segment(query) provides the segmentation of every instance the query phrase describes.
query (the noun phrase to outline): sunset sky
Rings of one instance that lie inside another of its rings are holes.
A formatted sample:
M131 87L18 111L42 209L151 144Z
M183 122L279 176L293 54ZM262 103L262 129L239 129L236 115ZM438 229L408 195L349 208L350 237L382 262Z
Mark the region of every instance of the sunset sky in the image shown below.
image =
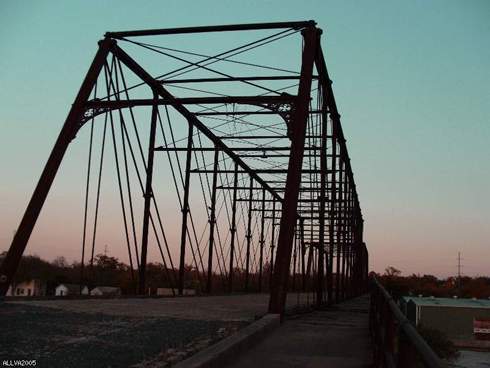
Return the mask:
M27 203L101 38L106 31L220 24L314 19L323 30L322 43L344 129L365 222L365 238L370 254L370 268L379 272L392 265L406 274L417 273L446 277L457 273L457 254L462 253L463 275L490 275L490 2L449 0L379 1L113 1L30 1L2 0L0 4L0 165L2 172L0 183L0 251L7 250ZM74 261L79 256L80 222L83 200L84 149L75 148L69 152L25 252L50 259L60 255ZM123 249L110 249L111 253L123 259ZM269 64L274 64L274 55L270 55Z

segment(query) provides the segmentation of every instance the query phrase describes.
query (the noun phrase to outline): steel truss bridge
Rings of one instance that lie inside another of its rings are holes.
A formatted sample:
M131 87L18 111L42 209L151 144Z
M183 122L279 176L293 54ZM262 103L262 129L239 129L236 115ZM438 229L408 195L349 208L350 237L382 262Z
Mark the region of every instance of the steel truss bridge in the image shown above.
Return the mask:
M334 303L365 291L367 286L368 254L363 238L363 220L350 160L321 44L322 32L313 21L253 24L110 32L99 43L98 49L57 139L0 270L0 293L4 296L12 280L52 184L69 146L85 133L88 142L87 169L81 247L81 284L90 274L101 225L102 188L109 165L115 171L113 190L117 195L123 227L121 243L127 252L134 293L146 294L149 248L158 249L168 282L176 294L183 294L192 280L206 293L238 292L270 292L269 312L283 313L287 293L291 291L315 292L317 303Z

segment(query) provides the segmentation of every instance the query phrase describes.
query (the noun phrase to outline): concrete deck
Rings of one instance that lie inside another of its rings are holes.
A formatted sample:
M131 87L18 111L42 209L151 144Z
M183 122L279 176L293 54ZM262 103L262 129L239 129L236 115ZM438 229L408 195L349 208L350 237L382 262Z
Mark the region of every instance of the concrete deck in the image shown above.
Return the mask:
M368 318L369 298L364 296L341 304L329 310L323 311L317 311L288 319L282 326L276 329L258 345L242 355L229 367L234 368L262 367L275 368L301 367L308 368L323 368L334 367L338 368L371 367L371 351L368 327Z

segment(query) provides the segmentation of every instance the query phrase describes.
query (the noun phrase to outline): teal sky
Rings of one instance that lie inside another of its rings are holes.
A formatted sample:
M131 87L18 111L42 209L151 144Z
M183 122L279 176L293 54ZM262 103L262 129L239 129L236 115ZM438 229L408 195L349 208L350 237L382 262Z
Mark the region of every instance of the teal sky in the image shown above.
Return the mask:
M261 22L314 19L324 31L322 41L340 112L365 220L365 237L371 256L371 268L379 272L391 264L406 273L430 273L445 277L455 273L457 252L462 251L464 273L470 275L490 273L490 1L415 0L411 1L136 1L19 1L0 0L0 165L2 172L0 183L0 250L7 249L47 157L97 47L97 42L106 31L252 22ZM57 214L55 208L72 202L80 204L80 190L60 185L71 182L59 180L48 200L50 220L40 221L27 251L49 258L68 254L73 259L79 252L66 241L71 235L79 237L80 223ZM75 151L69 167L62 170L66 176L85 168L82 152ZM272 54L266 63L275 64Z

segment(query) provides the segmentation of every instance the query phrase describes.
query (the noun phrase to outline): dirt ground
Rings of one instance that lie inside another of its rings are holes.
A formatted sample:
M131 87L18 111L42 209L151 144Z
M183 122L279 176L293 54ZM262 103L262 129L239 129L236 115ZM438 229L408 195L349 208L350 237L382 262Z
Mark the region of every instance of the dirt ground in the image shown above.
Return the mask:
M89 299L65 299L9 301L9 303L21 303L27 305L62 309L66 311L86 313L101 313L116 316L151 317L167 317L200 320L243 321L250 321L267 313L269 298L269 294L242 294L244 295L188 297L144 298ZM311 303L313 299L312 295L290 293L287 299L287 306L291 308L309 302Z
M138 368L145 367L167 367L230 334L266 313L269 299L268 294L256 295L243 295L202 297L161 298L72 299L6 301L0 304L0 362L19 360L36 360L36 367L129 367ZM313 300L311 296L292 294L288 296L288 308Z
M174 359L176 355L182 357L193 352L192 345L197 344L203 347L208 343L223 337L225 329L232 331L244 326L244 322L211 321L156 317L138 317L118 316L96 313L81 313L17 303L3 303L0 307L0 361L28 360L36 360L36 367L127 367L159 356ZM168 357L171 350L174 356ZM206 343L200 344L205 339Z

